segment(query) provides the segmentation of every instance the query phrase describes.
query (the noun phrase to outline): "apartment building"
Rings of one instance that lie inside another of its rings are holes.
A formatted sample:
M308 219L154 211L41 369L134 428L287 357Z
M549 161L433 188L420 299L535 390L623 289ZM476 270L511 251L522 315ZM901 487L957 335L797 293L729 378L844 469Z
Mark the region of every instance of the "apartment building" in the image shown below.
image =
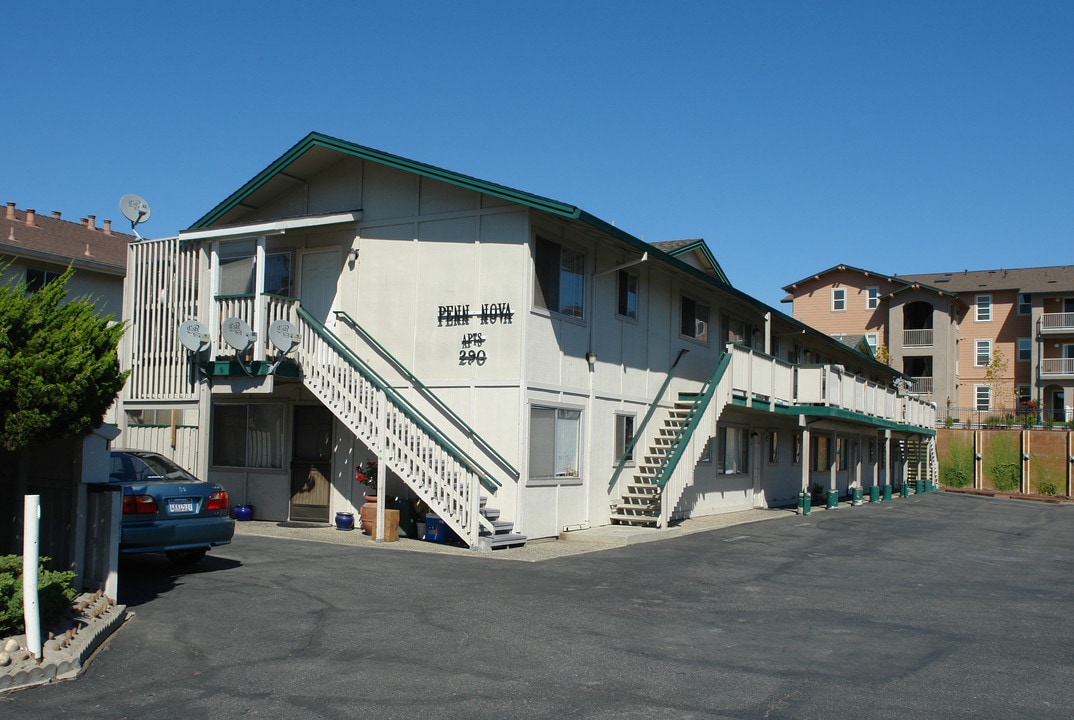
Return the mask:
M784 286L793 317L833 337L863 336L878 357L910 377L909 393L937 404L940 418L977 421L996 414L1039 412L1041 421L1065 422L1074 418L1074 265L888 276L881 273L840 264Z

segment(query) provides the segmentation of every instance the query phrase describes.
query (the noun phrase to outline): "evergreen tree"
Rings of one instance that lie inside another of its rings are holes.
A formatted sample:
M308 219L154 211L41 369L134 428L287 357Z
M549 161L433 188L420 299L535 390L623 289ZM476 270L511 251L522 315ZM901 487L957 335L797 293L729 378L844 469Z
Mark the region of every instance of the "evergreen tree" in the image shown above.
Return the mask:
M25 283L11 277L0 289L0 448L15 451L33 441L82 436L99 426L123 385L128 373L120 372L117 351L119 341L125 329L124 324L111 324L112 316L98 316L96 301L85 296L66 302L67 284L75 271L70 267L64 274L33 293L28 293Z

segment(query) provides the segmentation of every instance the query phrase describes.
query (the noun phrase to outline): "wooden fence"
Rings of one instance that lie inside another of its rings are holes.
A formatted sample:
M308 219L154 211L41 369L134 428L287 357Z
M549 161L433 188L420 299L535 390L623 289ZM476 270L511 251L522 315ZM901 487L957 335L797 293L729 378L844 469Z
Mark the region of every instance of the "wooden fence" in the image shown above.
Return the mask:
M1074 466L1074 433L1069 430L1023 429L954 429L942 428L937 430L937 451L939 459L941 486L954 489L971 489L1048 496L1072 497Z

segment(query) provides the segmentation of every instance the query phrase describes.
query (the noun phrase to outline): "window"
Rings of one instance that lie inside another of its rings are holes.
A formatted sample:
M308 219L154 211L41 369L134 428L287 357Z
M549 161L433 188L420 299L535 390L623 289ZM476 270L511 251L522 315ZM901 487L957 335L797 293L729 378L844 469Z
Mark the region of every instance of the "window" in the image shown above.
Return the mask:
M723 318L725 343L732 343L748 347L750 344L750 327L745 321L725 315Z
M536 241L535 254L535 264L536 280L534 294L534 304L552 311L575 318L583 318L583 299L585 268L585 259L582 254L554 242L538 237Z
M258 468L282 468L282 440L284 436L284 404L221 404L213 407L212 428L212 463L217 466Z
M225 243L221 245L219 275L220 279L219 290L219 295L249 295L255 293L256 253L256 241L252 239L247 239Z
M831 310L834 312L841 312L846 310L846 290L843 288L833 288L832 293Z
M879 287L866 287L866 309L875 309L878 307L879 295Z
M638 318L638 276L626 270L620 270L618 274L617 303L617 315L635 320Z
M197 426L196 412L189 412L183 408L169 409L157 408L127 408L125 412L129 426L169 426L173 424L177 426L190 425ZM192 420L188 421L188 416L192 417Z
M686 296L681 296L681 335L703 342L708 342L709 307Z
M529 474L531 479L571 478L579 476L579 465L580 411L558 408L531 406L530 415L530 435Z
M991 387L987 385L977 385L975 388L975 409L979 411L986 411L990 410L991 392Z
M837 470L843 471L849 469L849 442L843 438L840 437L836 439L836 450L838 466L837 465Z
M866 341L875 356L878 346L878 333L869 333L865 335Z
M983 322L991 320L991 295L978 295L976 298L976 321Z
M1024 405L1030 401L1031 397L1030 385L1021 384L1023 385L1017 385L1015 389L1015 394L1016 400L1019 405Z
M779 464L779 454L778 435L776 431L772 430L767 433L768 457L768 462L771 464Z
M1030 361L1032 356L1032 343L1031 338L1017 338L1017 350L1016 361L1021 362Z
M634 429L635 417L631 415L616 414L615 419L615 459L616 465L623 457L625 452L630 448L629 454L625 459L625 464L632 464L634 461L634 448L630 446L634 436Z
M1032 312L1032 295L1029 293L1019 293L1018 298L1018 306L1017 313L1020 315L1030 315Z
M33 293L39 290L49 283L58 278L61 273L44 270L28 268L25 274L25 288L28 293Z
M822 435L814 435L811 439L811 452L812 458L811 469L815 472L829 471L830 460L829 456L830 446L830 437Z
M747 428L727 427L720 427L719 432L719 474L744 474L749 472L748 462L749 458L749 432Z
M266 255L266 263L264 285L264 292L270 294L286 297L291 297L293 293L292 276L291 269L292 265L290 253L276 253Z
M987 367L991 361L991 340L975 340L975 359L974 363L975 367Z

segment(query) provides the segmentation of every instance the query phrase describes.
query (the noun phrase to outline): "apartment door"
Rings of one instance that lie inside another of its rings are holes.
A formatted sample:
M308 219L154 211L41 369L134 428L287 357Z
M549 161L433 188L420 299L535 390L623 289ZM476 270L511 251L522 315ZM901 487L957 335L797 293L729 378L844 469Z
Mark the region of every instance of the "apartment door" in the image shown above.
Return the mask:
M324 251L305 252L300 256L301 262L299 296L302 307L312 314L320 322L327 324L334 306L339 270L339 255L336 249Z
M333 419L328 409L320 405L299 405L294 407L293 440L291 476L290 518L294 520L318 522L329 522L329 512Z

